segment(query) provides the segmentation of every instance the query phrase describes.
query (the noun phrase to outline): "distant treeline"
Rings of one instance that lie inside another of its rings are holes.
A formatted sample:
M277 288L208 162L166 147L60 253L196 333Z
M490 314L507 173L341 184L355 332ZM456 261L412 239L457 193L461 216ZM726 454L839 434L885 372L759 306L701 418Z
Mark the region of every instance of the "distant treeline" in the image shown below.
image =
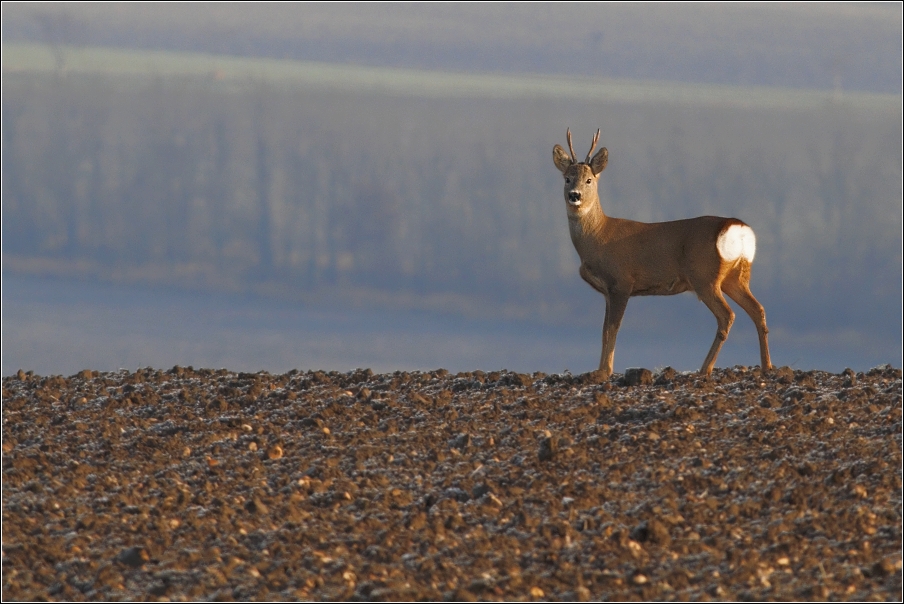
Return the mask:
M901 105L880 112L857 111L837 102L813 111L718 109L649 104L638 106L536 100L432 99L285 87L274 81L221 82L215 79L76 76L57 74L3 73L3 252L6 269L95 275L106 278L270 291L298 297L328 291L364 291L387 296L432 297L449 306L474 304L550 318L582 312L573 292L587 289L577 276L577 259L568 237L559 175L551 161L551 149L572 128L577 153L584 155L595 127L602 127L601 144L609 148L610 163L601 180L601 199L608 214L641 220L666 220L702 214L736 215L753 226L759 239L753 289L770 310L798 323L900 324L901 250ZM598 311L586 320L598 324Z

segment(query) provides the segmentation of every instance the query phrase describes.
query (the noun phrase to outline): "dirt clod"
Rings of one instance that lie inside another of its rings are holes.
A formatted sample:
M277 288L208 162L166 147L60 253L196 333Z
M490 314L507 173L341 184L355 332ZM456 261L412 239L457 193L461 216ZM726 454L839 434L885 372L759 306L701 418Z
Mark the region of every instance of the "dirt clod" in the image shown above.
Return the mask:
M653 383L653 374L649 369L641 368L629 368L625 370L624 379L624 384L627 386L649 385Z
M547 433L542 439L539 446L538 457L541 462L545 462L553 460L556 456L559 450L559 441L558 437Z
M116 558L115 560L127 566L134 567L140 567L150 560L147 553L143 548L137 547L132 547L122 551Z

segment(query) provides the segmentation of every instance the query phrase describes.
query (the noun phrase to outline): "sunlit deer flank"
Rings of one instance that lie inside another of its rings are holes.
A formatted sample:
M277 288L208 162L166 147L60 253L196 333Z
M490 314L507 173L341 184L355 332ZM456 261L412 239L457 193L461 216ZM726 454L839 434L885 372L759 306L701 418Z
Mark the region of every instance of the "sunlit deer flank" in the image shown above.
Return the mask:
M745 310L756 326L760 346L761 368L771 369L765 311L749 290L750 272L755 253L755 234L749 226L738 219L710 216L656 223L645 223L606 216L601 207L598 194L598 177L608 163L608 150L603 148L590 158L601 134L598 130L585 160L577 162L568 129L567 134L570 155L558 144L553 149L553 161L565 178L564 193L571 237L581 261L580 277L605 296L606 305L599 370L604 379L612 375L616 338L629 298L646 295L673 295L692 290L715 315L718 325L715 339L702 365L701 373L709 375L734 320L734 314L723 296L723 292Z

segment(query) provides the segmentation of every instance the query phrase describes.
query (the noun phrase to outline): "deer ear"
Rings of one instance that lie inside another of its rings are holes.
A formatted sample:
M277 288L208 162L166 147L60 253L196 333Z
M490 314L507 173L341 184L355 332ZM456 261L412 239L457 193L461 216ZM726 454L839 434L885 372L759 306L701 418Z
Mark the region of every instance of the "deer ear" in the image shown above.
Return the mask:
M557 168L563 173L572 165L573 161L567 152L560 145L556 144L553 150L553 159Z
M594 176L599 175L605 168L608 162L608 150L604 147L599 150L589 163Z

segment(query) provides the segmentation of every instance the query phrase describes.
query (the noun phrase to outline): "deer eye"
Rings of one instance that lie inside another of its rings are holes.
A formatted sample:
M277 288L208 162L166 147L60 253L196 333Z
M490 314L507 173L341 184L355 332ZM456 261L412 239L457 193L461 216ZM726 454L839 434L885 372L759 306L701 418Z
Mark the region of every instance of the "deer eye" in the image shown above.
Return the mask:
M587 178L589 179L586 180L586 184L590 184L592 183L592 179Z
M565 181L568 185L569 184L571 183L571 179L569 177L565 177Z

